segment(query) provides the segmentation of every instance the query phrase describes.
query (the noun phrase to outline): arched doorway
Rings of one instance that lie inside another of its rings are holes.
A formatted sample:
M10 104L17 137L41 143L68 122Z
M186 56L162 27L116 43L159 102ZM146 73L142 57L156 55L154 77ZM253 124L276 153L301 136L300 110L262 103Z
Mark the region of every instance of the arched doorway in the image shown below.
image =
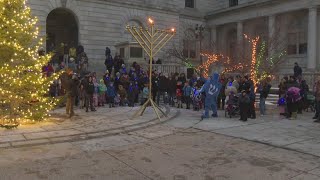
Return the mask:
M51 52L54 51L58 52L60 47L62 43L67 45L68 48L75 47L77 47L78 43L78 25L77 20L73 12L67 9L63 8L58 8L50 12L47 18L46 25L47 41L46 39L47 48L47 52Z

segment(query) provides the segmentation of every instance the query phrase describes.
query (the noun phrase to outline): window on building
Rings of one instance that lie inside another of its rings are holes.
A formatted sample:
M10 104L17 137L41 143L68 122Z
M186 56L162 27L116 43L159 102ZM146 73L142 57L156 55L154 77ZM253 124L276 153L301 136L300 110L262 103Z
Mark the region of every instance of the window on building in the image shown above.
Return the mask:
M183 53L184 57L188 58L192 58L192 59L196 58L196 41L194 40L183 40Z
M237 6L238 4L238 0L229 0L229 7Z
M125 54L125 48L120 48L120 57L123 58L124 58Z
M191 8L195 8L194 7L195 3L194 5L194 0L185 0L185 7Z
M303 54L307 54L307 41L306 34L303 32L295 32L293 33L289 33L288 36L288 42L287 51L288 55Z
M138 47L130 47L130 57L133 58L142 58L143 56L143 52L142 48Z

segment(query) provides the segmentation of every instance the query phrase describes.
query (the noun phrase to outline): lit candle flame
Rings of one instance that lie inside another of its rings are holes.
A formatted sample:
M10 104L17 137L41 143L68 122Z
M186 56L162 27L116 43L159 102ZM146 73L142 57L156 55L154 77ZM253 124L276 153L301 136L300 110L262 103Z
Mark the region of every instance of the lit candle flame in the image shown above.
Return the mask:
M150 17L148 20L150 23L151 24L155 23L154 22Z

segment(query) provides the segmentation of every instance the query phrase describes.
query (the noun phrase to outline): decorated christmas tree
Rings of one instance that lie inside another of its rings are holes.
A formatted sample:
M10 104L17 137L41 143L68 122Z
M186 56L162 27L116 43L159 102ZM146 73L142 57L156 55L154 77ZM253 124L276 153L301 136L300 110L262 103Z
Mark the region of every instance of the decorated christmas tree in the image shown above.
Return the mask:
M50 110L55 107L57 100L49 97L48 92L50 86L53 80L57 78L60 74L55 74L48 78L42 72L42 67L46 65L50 59L50 55L40 56L38 52L42 44L42 39L38 37L39 29L36 27L37 19L31 15L31 11L29 7L26 6L26 0L0 0L0 126L5 127L13 127L26 122L40 121L45 119L47 117Z

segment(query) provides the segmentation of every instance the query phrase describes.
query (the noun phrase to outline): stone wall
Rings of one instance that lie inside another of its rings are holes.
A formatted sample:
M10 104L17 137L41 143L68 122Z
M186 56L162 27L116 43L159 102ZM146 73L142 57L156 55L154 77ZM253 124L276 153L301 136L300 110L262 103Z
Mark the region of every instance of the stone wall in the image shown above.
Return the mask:
M41 30L40 35L45 37L46 33L46 18L51 11L58 8L64 8L71 11L74 15L77 21L79 30L79 43L84 46L91 62L90 67L95 67L97 70L104 67L104 53L105 47L110 47L114 55L116 52L115 45L122 42L128 41L128 35L125 28L128 22L132 20L138 22L144 26L147 26L146 21L148 17L152 17L155 19L156 25L159 29L165 29L173 27L177 28L177 35L165 48L170 48L175 44L179 44L181 40L181 29L185 26L186 22L193 27L197 24L204 23L204 13L212 10L220 1L200 0L196 1L196 9L188 9L184 8L184 1L178 0L167 1L157 0L134 0L130 1L122 0L40 0L29 0L28 3L31 7L33 14L39 18L39 25ZM203 12L203 15L198 16L184 16L181 12L182 11L186 13L195 12ZM167 58L166 49L163 49L158 56L160 58Z

